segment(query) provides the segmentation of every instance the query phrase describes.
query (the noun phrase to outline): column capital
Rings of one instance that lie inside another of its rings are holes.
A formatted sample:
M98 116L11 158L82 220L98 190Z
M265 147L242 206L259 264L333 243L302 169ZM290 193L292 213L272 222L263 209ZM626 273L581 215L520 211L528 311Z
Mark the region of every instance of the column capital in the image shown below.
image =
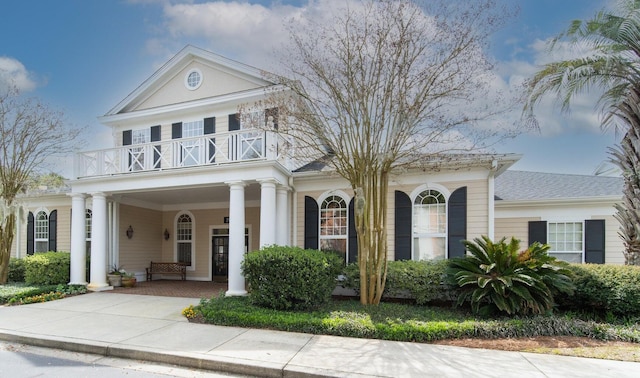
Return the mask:
M264 185L273 184L274 186L278 184L279 182L274 178L259 178L261 179L256 179L256 182L261 183L259 184Z
M84 199L88 196L84 193L68 193L67 195L73 199L77 198Z
M105 198L108 196L103 192L90 192L92 193L88 193L93 197L100 197Z
M245 181L240 180L237 180L233 181L229 181L223 182L227 185L232 188L235 187L246 187L247 185Z

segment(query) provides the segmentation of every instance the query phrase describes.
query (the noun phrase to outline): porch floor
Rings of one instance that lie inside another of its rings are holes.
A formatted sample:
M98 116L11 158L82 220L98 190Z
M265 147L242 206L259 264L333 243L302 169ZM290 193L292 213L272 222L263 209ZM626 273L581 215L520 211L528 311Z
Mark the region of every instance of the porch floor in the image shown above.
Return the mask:
M160 296L173 297L196 298L210 298L228 290L228 283L222 283L202 281L161 280L148 281L138 282L135 287L130 288L120 287L114 287L114 290L105 291L105 293L131 294Z

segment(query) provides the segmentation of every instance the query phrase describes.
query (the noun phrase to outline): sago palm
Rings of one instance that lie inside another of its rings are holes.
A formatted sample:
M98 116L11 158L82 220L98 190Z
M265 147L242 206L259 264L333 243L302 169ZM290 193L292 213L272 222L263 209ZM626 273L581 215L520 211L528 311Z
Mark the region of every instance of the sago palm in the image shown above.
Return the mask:
M520 245L519 240L512 238L508 244L504 238L495 243L485 236L470 241L463 241L468 252L467 256L451 260L447 273L451 280L461 287L463 291L458 300L458 305L470 300L473 312L488 314L497 311L509 314L545 313L553 308L554 302L553 297L557 292L572 293L573 285L568 276L569 272L563 264L547 254L550 245L542 245L536 242L524 251L519 251Z
M577 20L563 33L553 40L550 48L560 50L559 42L566 42L575 47L588 51L586 55L545 65L529 82L527 102L524 109L524 116L535 122L532 111L546 93L554 93L565 111L569 109L572 101L576 96L594 89L602 92L598 102L602 118L602 127L606 129L612 126L624 136L620 149L612 149L611 160L622 169L625 182L624 191L624 199L617 207L617 218L621 223L620 233L625 245L625 260L627 264L640 264L640 233L638 233L640 209L640 203L636 197L640 190L638 173L640 158L638 146L640 133L638 119L638 93L640 93L640 0L620 0L613 11L600 11L592 19L585 21Z

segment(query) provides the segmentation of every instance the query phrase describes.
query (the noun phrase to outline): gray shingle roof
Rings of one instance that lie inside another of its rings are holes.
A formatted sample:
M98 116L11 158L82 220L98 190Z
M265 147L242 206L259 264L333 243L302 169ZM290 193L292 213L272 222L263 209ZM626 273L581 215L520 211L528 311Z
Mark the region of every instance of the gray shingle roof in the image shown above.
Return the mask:
M516 171L507 170L495 179L495 200L529 200L575 198L607 196L621 196L623 188L623 179L619 177L597 176Z

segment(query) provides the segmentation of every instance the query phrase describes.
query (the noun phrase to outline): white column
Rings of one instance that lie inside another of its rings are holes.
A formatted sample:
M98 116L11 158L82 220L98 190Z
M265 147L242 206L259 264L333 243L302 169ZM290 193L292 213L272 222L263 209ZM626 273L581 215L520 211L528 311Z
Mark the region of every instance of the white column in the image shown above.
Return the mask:
M276 244L281 245L290 245L289 236L288 217L289 213L288 208L289 203L288 196L288 188L283 186L279 186L276 190Z
M276 182L272 179L265 179L263 180L257 180L261 185L260 217L260 246L261 248L265 246L276 244Z
M71 193L72 201L72 213L71 236L70 267L70 280L69 284L78 285L86 285L86 226L85 222L86 218L86 210L85 195L80 193Z
M226 182L230 189L229 214L229 253L228 286L227 296L242 296L247 294L245 287L245 280L241 272L241 264L243 260L245 252L245 200L244 189L246 185L243 181Z
M113 288L106 283L107 247L107 207L105 193L92 193L93 202L92 217L91 259L90 266L90 275L91 281L87 287L88 290L95 291L109 290Z

